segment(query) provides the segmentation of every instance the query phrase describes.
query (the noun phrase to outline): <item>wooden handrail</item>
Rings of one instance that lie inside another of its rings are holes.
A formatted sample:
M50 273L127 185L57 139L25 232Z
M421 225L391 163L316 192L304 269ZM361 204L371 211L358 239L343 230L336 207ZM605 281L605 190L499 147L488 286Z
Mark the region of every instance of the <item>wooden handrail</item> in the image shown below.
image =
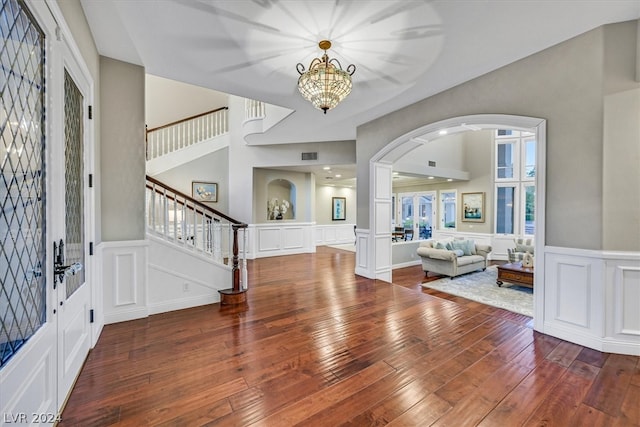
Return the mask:
M232 218L218 211L191 197L180 191L175 189L160 181L147 175L146 180L170 191L176 195L180 196L206 211L212 212L213 214L226 220L233 224L238 225L242 225L247 226L242 222Z
M151 132L155 131L176 125L184 122L198 118L212 113L224 110L228 110L228 107L222 107L217 109L209 111L202 113L173 122L154 128L145 130L147 134Z

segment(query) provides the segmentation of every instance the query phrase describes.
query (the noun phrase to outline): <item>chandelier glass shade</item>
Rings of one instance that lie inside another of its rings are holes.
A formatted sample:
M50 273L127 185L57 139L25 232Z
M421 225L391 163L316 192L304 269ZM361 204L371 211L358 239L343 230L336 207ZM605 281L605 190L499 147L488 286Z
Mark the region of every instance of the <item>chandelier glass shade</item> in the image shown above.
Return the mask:
M330 109L335 107L350 94L352 87L352 82L351 78L356 68L354 64L349 65L345 72L337 59L329 59L326 52L331 46L331 42L324 40L319 43L319 47L325 52L321 58L314 58L311 62L307 71L301 63L297 64L296 68L300 75L298 82L298 88L302 96L317 108L323 110L325 114Z

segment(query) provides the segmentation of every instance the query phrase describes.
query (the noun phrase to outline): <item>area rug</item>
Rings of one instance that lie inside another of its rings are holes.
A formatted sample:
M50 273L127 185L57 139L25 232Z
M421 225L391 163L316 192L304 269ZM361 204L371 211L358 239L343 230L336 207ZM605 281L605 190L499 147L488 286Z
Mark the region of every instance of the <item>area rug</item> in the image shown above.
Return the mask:
M483 271L467 274L452 278L445 278L434 281L423 283L422 287L434 289L450 294L462 297L485 304L528 316L533 316L533 289L516 285L512 285L506 282L500 287L496 284L497 274L497 270L496 266L492 266Z

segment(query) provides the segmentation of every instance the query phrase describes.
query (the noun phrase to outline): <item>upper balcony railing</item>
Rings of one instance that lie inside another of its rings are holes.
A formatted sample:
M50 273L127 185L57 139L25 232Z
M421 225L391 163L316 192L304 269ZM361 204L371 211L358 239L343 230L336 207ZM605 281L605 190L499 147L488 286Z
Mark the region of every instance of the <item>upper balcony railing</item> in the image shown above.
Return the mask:
M266 112L265 103L260 101L249 99L245 99L245 121L265 118Z
M229 131L228 126L228 107L223 107L218 109L206 112L155 128L146 130L146 159L151 160L156 158L190 146L203 141L225 134Z

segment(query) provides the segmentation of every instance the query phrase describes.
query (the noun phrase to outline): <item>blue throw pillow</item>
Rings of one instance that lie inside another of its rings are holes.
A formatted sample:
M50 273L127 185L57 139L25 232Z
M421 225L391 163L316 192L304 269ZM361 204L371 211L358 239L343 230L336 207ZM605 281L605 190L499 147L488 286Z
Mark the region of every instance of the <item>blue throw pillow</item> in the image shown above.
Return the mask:
M456 254L457 257L460 257L464 255L464 254L463 250L457 249L452 251Z
M452 249L455 250L460 250L462 251L464 255L470 255L470 253L468 250L468 246L465 241L461 240L455 240L451 243L452 245Z
M454 240L452 243L452 249L457 250L462 250L464 255L467 256L475 254L475 243L471 240Z
M476 255L476 251L475 244L474 240L469 239L469 240L466 241L468 246L469 253L472 255Z

